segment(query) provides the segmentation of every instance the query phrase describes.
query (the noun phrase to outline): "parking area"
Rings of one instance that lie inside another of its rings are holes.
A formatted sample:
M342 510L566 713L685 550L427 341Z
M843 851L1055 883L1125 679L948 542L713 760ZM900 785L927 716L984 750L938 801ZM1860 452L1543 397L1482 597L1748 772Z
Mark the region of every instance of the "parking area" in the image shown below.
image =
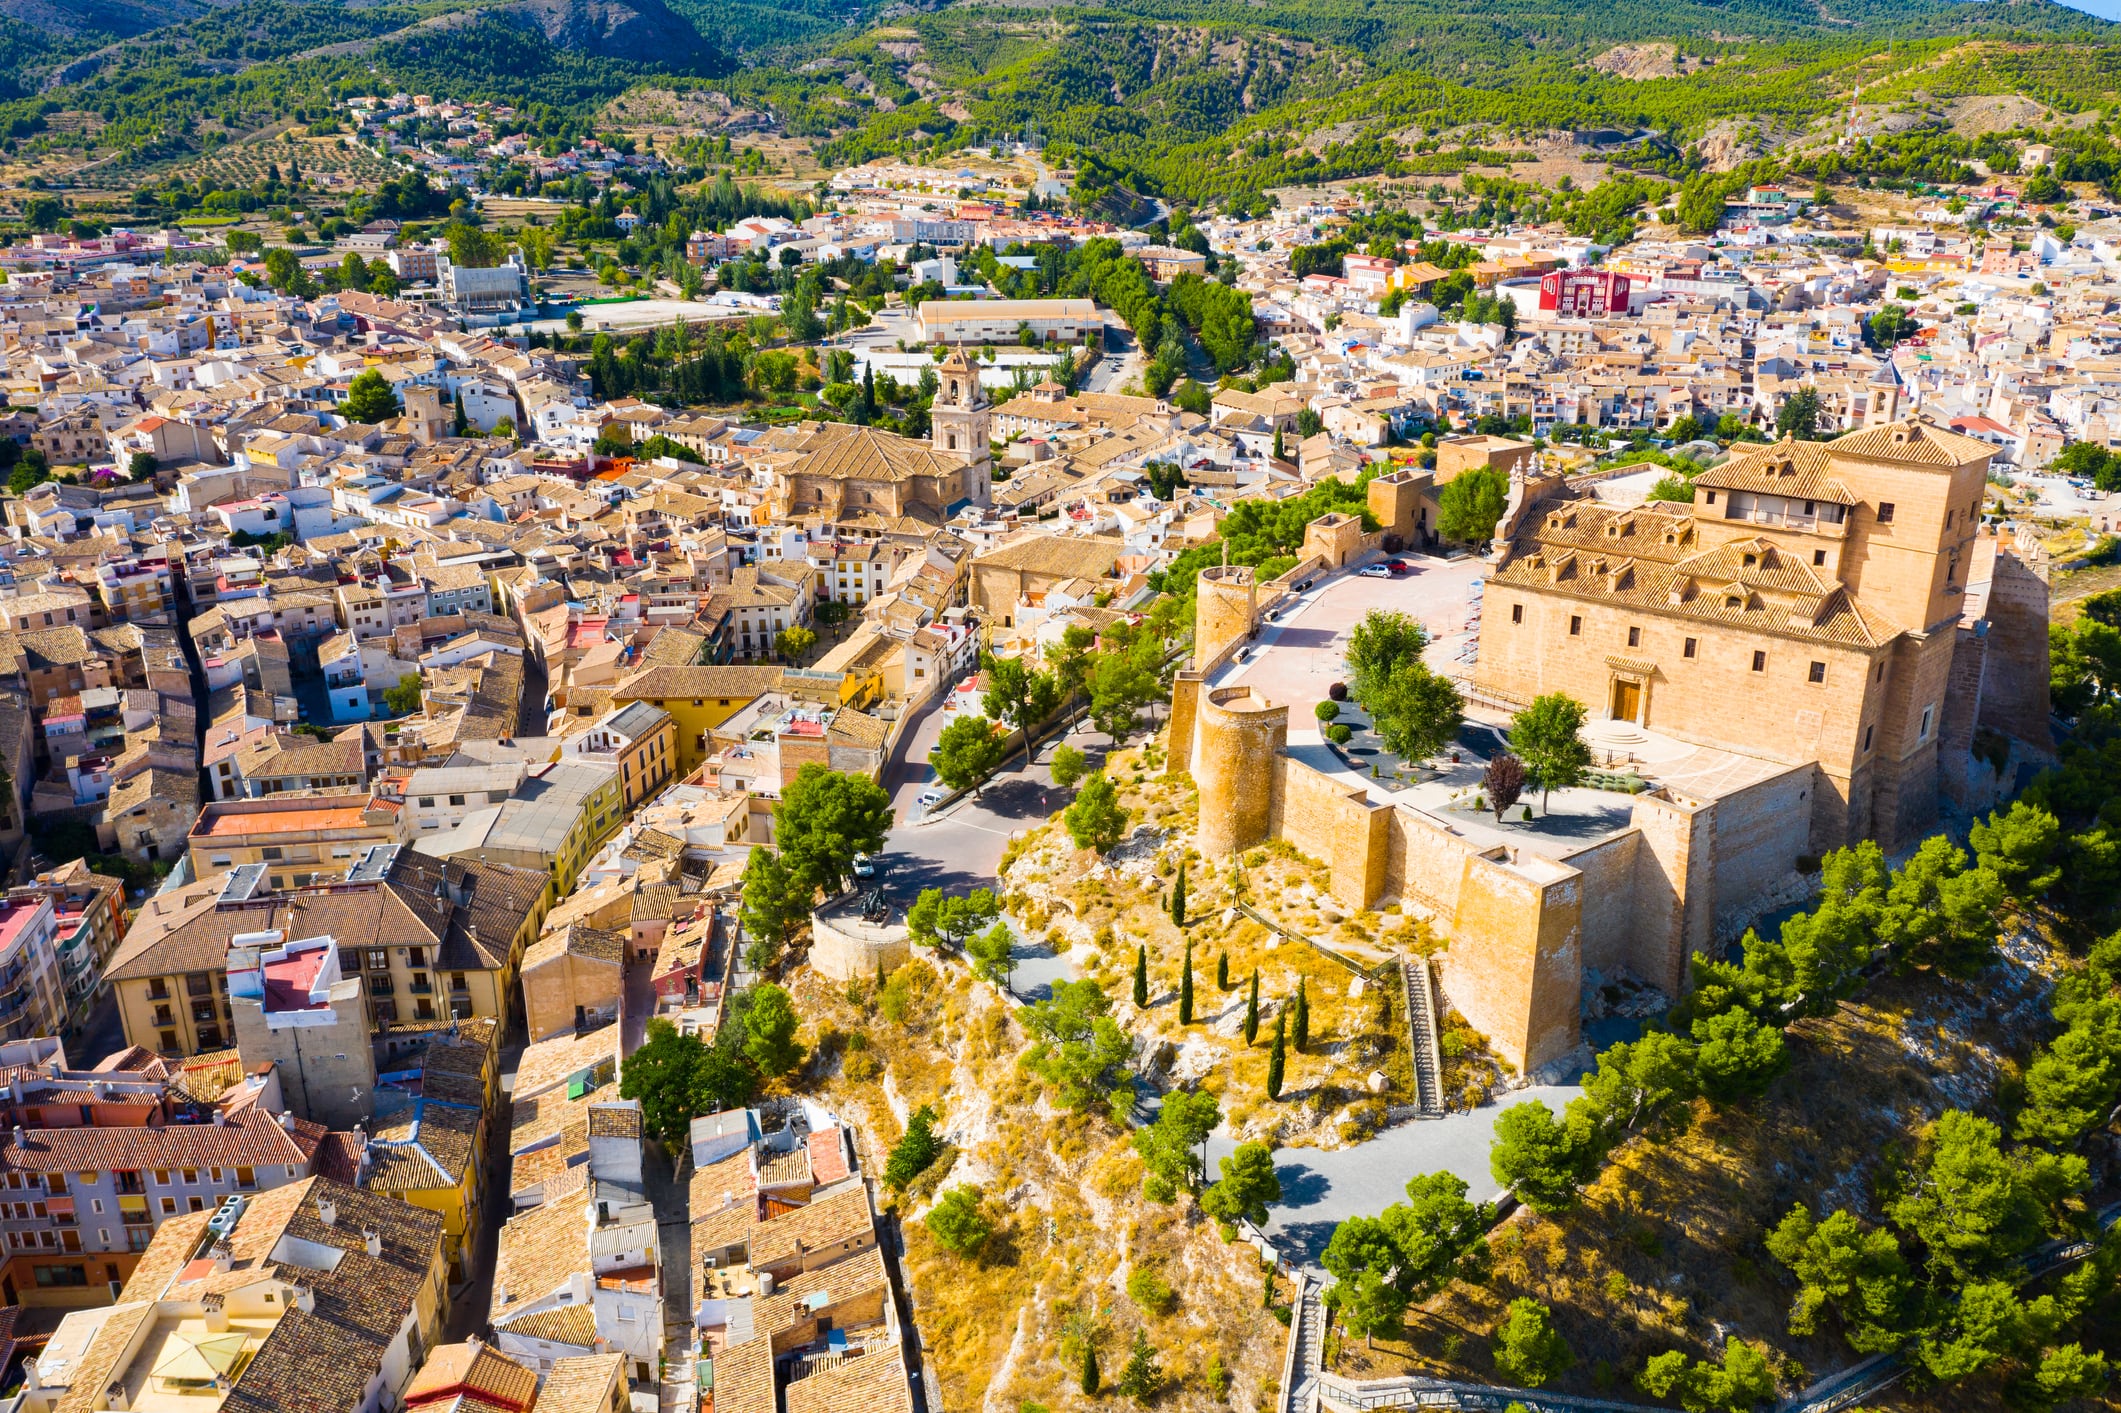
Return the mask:
M1346 677L1345 657L1352 628L1375 608L1404 612L1424 625L1432 637L1426 660L1438 671L1454 676L1466 670L1462 657L1478 627L1478 607L1487 565L1471 555L1455 560L1411 554L1398 556L1410 566L1410 573L1380 580L1349 573L1332 577L1285 606L1263 627L1249 661L1228 665L1213 681L1216 686L1243 684L1256 688L1272 700L1292 705L1292 730L1308 725L1311 706L1326 697L1329 685Z

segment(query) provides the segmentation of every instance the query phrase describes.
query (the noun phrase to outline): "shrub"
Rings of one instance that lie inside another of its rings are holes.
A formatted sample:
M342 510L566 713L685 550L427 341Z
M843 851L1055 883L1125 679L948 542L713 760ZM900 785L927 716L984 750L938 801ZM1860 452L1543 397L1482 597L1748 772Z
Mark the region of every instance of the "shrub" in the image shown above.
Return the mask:
M1326 728L1325 735L1332 742L1339 745L1345 745L1352 740L1353 732L1349 725L1336 722Z
M1314 711L1315 718L1321 722L1332 722L1339 714L1340 708L1337 702L1329 699L1316 704Z
M1147 1267L1138 1267L1129 1275L1126 1288L1129 1298L1138 1306L1149 1313L1161 1316L1170 1314L1177 1306L1177 1297L1171 1286L1153 1270Z
M982 1209L982 1195L978 1187L955 1187L940 1199L925 1217L925 1224L938 1243L945 1249L961 1257L974 1255L992 1234L992 1226Z
M1346 701L1348 694L1348 687L1344 681L1335 681L1328 687L1328 697L1335 702Z

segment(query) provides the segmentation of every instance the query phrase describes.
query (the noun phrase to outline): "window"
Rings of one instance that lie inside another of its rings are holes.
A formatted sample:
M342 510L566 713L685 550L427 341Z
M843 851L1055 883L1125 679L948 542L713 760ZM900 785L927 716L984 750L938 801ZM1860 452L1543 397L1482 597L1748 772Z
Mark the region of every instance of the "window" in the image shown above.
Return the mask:
M418 797L418 805L423 808L432 808L434 804L434 797Z
M164 1216L174 1215L178 1209L175 1197L164 1196L160 1199L161 1209Z
M169 1185L170 1177L168 1170L155 1170L154 1179L158 1186L164 1186Z
M1895 511L1894 503L1885 502L1879 504L1877 512L1877 522L1881 524L1893 523Z
M1640 627L1632 626L1628 629L1627 640L1628 646L1632 648L1640 646L1641 632Z
M1705 504L1710 505L1716 504L1717 494L1713 489L1706 492Z
M282 849L278 846L267 846L261 849L261 858L267 861L276 861L283 858Z
M256 1176L254 1167L244 1166L238 1166L235 1171L236 1187L240 1190L253 1190L256 1186Z
M1812 563L1816 566L1824 566L1826 562L1826 551L1823 549L1814 550Z
M1885 671L1885 662L1882 660L1877 663L1875 673L1875 680L1882 683Z
M187 1211L196 1213L204 1210L205 1202L204 1197L193 1195L187 1198Z
M1766 652L1757 649L1753 654L1752 661L1752 671L1757 673L1764 672L1766 664Z
M1923 709L1918 736L1918 741L1927 741L1930 737L1935 707L1931 705Z
M196 1185L198 1181L198 1173L196 1169L188 1168L183 1170L182 1180L185 1185Z
M1570 619L1569 634L1573 636L1580 634L1582 620L1579 615L1572 615Z
M1809 666L1808 681L1812 683L1823 683L1826 675L1826 664L1821 661L1812 661Z
M1690 637L1684 640L1683 647L1683 658L1692 659L1696 656L1697 640Z
M1866 754L1871 752L1874 726L1866 725L1864 732L1862 749Z

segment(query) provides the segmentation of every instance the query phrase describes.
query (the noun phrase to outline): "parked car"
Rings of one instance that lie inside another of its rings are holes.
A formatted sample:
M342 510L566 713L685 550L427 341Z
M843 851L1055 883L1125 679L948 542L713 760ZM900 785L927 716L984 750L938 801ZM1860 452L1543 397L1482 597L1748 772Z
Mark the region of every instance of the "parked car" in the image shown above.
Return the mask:
M945 793L942 789L931 787L920 792L916 799L917 806L924 810L933 808L945 798Z
M1375 579L1392 577L1392 572L1382 564L1364 566L1357 572L1360 577L1371 578Z
M1385 560L1384 567L1394 575L1410 572L1411 567L1406 561L1398 559Z
M857 853L852 860L852 871L857 878L867 879L876 877L880 871L879 861L872 855L865 853Z
M1254 653L1254 647L1247 646L1239 649L1235 655L1235 661L1242 663L1248 661Z

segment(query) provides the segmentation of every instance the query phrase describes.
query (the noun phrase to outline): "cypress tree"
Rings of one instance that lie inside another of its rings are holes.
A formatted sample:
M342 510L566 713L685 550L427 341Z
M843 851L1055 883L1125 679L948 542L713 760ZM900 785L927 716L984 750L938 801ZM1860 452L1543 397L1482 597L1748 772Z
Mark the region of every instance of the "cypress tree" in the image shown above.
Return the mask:
M1255 967L1252 972L1247 1007L1243 1024L1243 1034L1245 1042L1248 1047L1255 1042L1260 1019L1259 1010L1259 970Z
M1277 1014L1277 1027L1270 1052L1266 1083L1267 1094L1270 1100L1278 1100L1283 1086L1286 1057L1286 1014Z
M1186 919L1186 877L1185 862L1182 857L1179 865L1171 903L1171 916L1175 926L1184 927Z
M1095 1354L1094 1347L1086 1343L1084 1350L1080 1374L1080 1389L1084 1395L1094 1397L1098 1394L1100 1387L1100 1375Z
M1193 1024L1194 984L1191 962L1191 943L1189 938L1186 944L1182 966L1179 1002L1179 1018L1181 1026Z
M1294 1048L1301 1054L1306 1051L1308 1040L1308 1008L1306 979L1300 978L1298 995L1295 1001L1293 1021L1291 1027Z
M1216 973L1216 984L1219 990L1226 993L1231 989L1229 978L1226 952L1219 952Z
M1133 1000L1137 1009L1146 1008L1149 996L1146 969L1146 952L1145 945L1138 945L1137 954L1133 976Z

